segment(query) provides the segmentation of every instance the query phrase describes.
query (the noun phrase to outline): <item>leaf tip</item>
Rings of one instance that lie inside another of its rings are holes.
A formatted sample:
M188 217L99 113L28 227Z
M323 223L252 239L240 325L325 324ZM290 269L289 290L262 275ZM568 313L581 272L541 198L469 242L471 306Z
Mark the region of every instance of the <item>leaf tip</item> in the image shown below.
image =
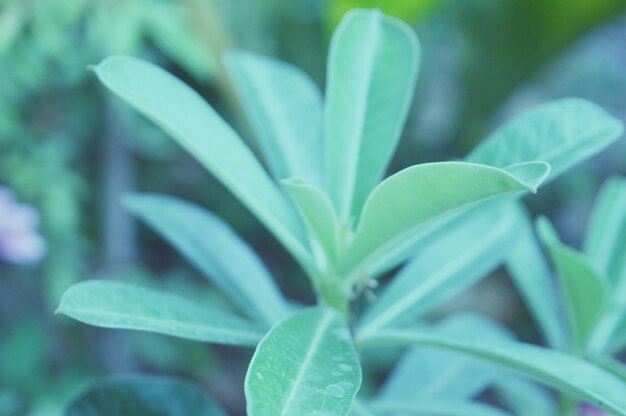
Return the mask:
M532 193L536 194L539 187L549 176L551 171L551 166L548 162L542 161L534 161L530 162L527 162L511 165L503 169L514 176Z

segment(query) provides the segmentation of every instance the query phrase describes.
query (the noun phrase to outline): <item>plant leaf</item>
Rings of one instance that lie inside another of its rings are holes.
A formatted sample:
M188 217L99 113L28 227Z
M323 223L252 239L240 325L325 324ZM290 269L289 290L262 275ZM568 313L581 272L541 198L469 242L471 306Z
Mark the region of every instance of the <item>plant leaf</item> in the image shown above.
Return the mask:
M338 211L340 218L346 225L351 214L357 217L367 196L383 176L396 147L410 106L418 70L420 50L416 37L411 28L397 19L385 16L377 10L353 10L346 15L334 33L330 46L327 75L325 118L325 150L327 190Z
M525 166L538 177L526 183L506 171L492 167L461 162L443 162L418 165L403 170L386 179L376 187L366 202L361 220L357 228L353 243L347 249L343 270L359 270L366 269L371 258L397 244L430 222L469 207L474 204L498 197L526 191L536 191L534 184L549 173L549 165L542 162L530 162ZM529 175L523 174L524 179L528 179ZM521 168L516 166L516 171L520 172Z
M379 415L391 414L396 415L400 414L404 415L427 416L437 415L438 416L512 416L511 414L495 407L476 402L460 400L423 400L419 402L387 401L375 401L369 406Z
M151 227L168 241L209 279L217 286L243 311L253 319L261 320L270 326L289 315L289 306L276 286L269 272L251 248L235 234L233 230L217 216L193 204L172 197L145 194L141 195L128 195L124 200L124 204L127 209Z
M117 95L159 126L207 168L251 210L302 264L310 262L303 229L296 212L248 148L238 136L198 94L178 79L161 68L135 58L115 56L106 59L95 67L95 72L102 83Z
M407 350L396 365L383 385L379 395L379 400L388 401L411 401L416 404L437 399L448 400L458 400L469 399L479 394L500 376L500 370L496 367L456 352L426 347L418 347ZM433 330L437 335L453 337L468 337L479 333L487 339L496 340L510 338L511 334L501 326L477 314L469 313L461 313L450 317L437 324ZM359 332L357 337L364 337Z
M245 382L245 388L247 403L247 414L251 416L283 415L330 414L339 416L349 414L352 403L361 383L361 368L345 320L331 308L316 307L301 311L275 326L259 344L248 369Z
M551 174L547 181L555 179L565 171L601 151L620 137L623 130L622 123L591 102L576 98L566 98L539 106L514 119L496 131L486 139L467 156L468 161L502 167L531 160L544 160L552 166Z
M558 415L557 405L552 395L544 388L524 379L507 374L499 379L494 386L495 393L501 403L514 412L515 416Z
M515 226L514 218L510 214L509 207L496 201L482 208L471 221L467 221L427 246L395 276L379 298L364 313L357 326L359 332L375 331L382 328L405 323L420 316L473 284L485 276L505 260L512 238L512 231Z
M333 205L328 196L317 188L307 184L297 179L290 179L283 182L304 220L311 233L316 239L324 250L328 259L334 263L337 257L339 250L339 239L340 225Z
M136 375L128 376L109 376L90 385L68 404L63 412L63 416L98 416L121 415L162 416L187 416L191 414L201 416L226 416L225 412L216 404L214 400L196 385L180 379L156 376Z
M538 219L537 224L538 233L542 241L547 248L556 269L564 291L574 344L578 351L583 351L606 305L606 291L603 281L589 265L580 253L560 243L555 231L547 219L542 217Z
M558 295L553 277L534 232L534 227L525 208L518 202L509 204L510 215L515 215L517 225L514 245L509 252L506 262L506 267L513 281L538 325L544 338L550 346L560 350L565 350L569 348L569 330L559 307L561 303Z
M613 118L594 104L580 99L568 98L539 106L516 118L495 132L471 153L467 158L468 162L482 163L501 167L533 160L544 160L551 164L556 162L547 181L553 180L576 164L594 155L619 138L622 130L621 122ZM441 232L451 222L461 222L466 218L464 213L454 221L444 220L421 232L381 254L372 267L371 274L378 275L392 268L411 256L427 244L429 239ZM554 337L556 331L544 327ZM560 343L555 337L551 342Z
M626 178L613 177L606 180L601 189L594 205L588 227L584 244L584 250L594 267L601 275L609 277L611 285L617 292L615 296L619 298L626 298Z
M91 280L76 284L67 289L62 298L56 313L61 313L79 321L100 327L139 330L169 335L198 341L245 346L254 346L263 337L263 331L253 324L221 310L198 304L182 297L120 282Z
M599 359L597 363L599 365L603 368L610 372L625 382L626 382L626 364L622 362L615 358L608 356L604 356Z
M246 52L233 51L226 54L226 66L249 119L254 129L264 156L274 177L278 179L297 177L315 186L322 186L323 160L323 140L322 135L323 109L321 93L313 81L299 68L277 60Z
M614 330L612 331L611 336L605 349L609 353L616 353L622 351L626 346L626 311L622 311L622 314L619 318L615 324Z
M552 387L577 399L622 416L626 415L626 383L622 381L612 374L580 359L560 352L524 343L509 341L482 340L479 335L466 338L443 336L426 331L405 330L388 330L382 331L368 338L357 339L358 344L363 347L377 345L415 345L430 346L463 353L489 362L531 378Z

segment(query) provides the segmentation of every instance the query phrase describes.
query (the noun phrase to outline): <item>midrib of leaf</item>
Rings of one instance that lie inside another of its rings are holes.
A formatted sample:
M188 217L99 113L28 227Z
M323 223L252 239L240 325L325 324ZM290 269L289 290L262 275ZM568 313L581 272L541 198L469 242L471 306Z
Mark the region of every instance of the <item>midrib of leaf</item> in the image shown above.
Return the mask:
M358 170L358 162L362 145L365 123L368 113L368 107L372 84L371 82L375 65L375 60L380 42L380 23L382 19L382 13L374 13L375 18L369 22L369 27L370 39L367 41L363 40L363 44L369 44L374 45L370 48L371 53L365 55L367 59L366 64L366 74L364 81L367 88L363 92L354 102L358 102L359 110L358 130L353 133L357 140L351 140L352 148L348 150L348 154L353 155L346 169L346 178L343 182L347 187L339 194L340 200L338 211L341 220L345 225L349 220L356 186Z
M326 311L316 330L300 367L297 375L293 382L292 386L294 386L289 393L288 397L286 399L281 416L290 416L294 414L291 411L291 407L293 402L296 397L296 394L303 379L322 339L323 335L333 318L332 314Z
M433 287L437 287L440 282L438 276L444 275L452 271L460 269L466 264L467 259L471 259L478 253L483 250L483 246L489 246L495 240L497 240L508 231L496 235L492 235L490 239L479 239L477 243L473 245L467 250L465 250L459 260L448 264L447 266L441 269L434 275L435 277L429 278L425 284L419 284L410 291L409 294L394 304L376 318L366 324L363 330L359 331L362 335L375 331L391 321L412 305L415 300L425 293L428 293Z
M140 323L153 324L155 329L160 328L175 336L186 338L186 336L174 335L175 329L171 328L179 327L187 329L193 332L202 334L209 330L220 335L226 335L231 337L246 338L255 343L259 341L263 335L261 332L257 333L250 331L240 331L221 327L210 324L195 324L177 320L156 318L144 316L136 317L138 316L123 313L99 311L95 313L93 309L88 309L72 307L70 308L58 308L57 313L69 314L71 312L94 318L106 317L113 320L126 320L130 322ZM112 322L107 325L116 325L117 328L123 329L122 326L127 327L131 324L117 323ZM205 340L205 336L201 335L196 338ZM232 324L232 321L227 324Z

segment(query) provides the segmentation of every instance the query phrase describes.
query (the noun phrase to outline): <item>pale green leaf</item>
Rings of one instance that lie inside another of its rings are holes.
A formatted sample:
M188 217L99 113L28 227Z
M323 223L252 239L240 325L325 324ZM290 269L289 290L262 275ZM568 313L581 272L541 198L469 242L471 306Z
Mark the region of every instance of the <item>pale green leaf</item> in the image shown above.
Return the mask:
M532 160L542 160L547 162L553 167L548 181L554 179L573 166L598 153L620 137L623 130L622 123L591 102L576 98L566 98L539 106L514 119L496 131L486 139L468 155L467 161L487 164L499 167L503 167Z
M196 385L180 379L157 376L135 375L106 377L90 385L69 403L63 412L63 416L121 416L125 415L158 416L226 416L225 412L217 405L215 401Z
M319 89L305 73L296 67L280 61L246 52L231 52L226 55L226 65L237 92L254 129L264 156L274 177L278 179L297 177L315 186L322 186L323 162L323 143L322 130L323 120L322 99Z
M529 310L539 327L544 338L550 346L560 350L566 350L569 345L569 332L566 321L561 312L560 301L554 279L535 235L533 223L523 206L519 202L509 204L508 208L515 219L517 226L515 231L516 235L506 261L506 267L512 279Z
M376 187L366 202L353 242L346 252L343 270L366 270L372 258L399 243L433 221L457 212L472 205L498 197L529 191L536 191L535 185L549 173L549 165L542 162L530 162L525 166L537 177L527 182L523 182L511 173L497 168L463 162L443 162L418 165L403 170L386 179ZM516 172L520 172L522 167L516 166ZM531 176L526 174L520 175L527 179Z
M379 401L373 402L370 406L373 411L378 415L383 415L430 416L434 415L441 416L512 416L510 413L492 406L476 402L457 400L451 400L441 399L439 400L422 400L418 402L412 401Z
M470 221L466 221L427 246L395 276L377 300L367 309L357 325L358 331L362 333L404 323L422 315L478 281L504 261L509 250L510 243L513 239L514 218L509 213L508 206L496 202L486 206Z
M594 104L583 100L570 98L557 101L534 108L496 131L468 156L467 161L502 167L534 160L544 160L551 164L555 164L547 181L554 179L571 167L594 155L619 138L622 130L621 122L613 118ZM420 232L380 254L371 265L373 275L377 275L392 268L411 256L426 245L429 239L438 233L443 232L450 220L445 220ZM547 329L551 334L553 345L560 344L555 335L554 325L548 324L553 329ZM458 217L458 222L465 220Z
M603 281L580 253L560 243L555 231L546 218L540 218L537 222L538 233L547 249L554 264L564 292L565 296L574 346L577 351L583 351L606 305L606 289Z
M626 179L617 177L607 179L597 196L587 230L584 246L584 250L596 270L603 275L609 277L612 287L617 290L616 297L626 297Z
M102 83L136 109L158 125L208 169L255 214L300 262L306 265L309 260L303 228L296 211L271 179L250 150L239 137L203 99L200 95L171 74L152 64L131 57L115 56L106 59L95 68L95 72Z
M499 379L494 386L495 393L501 403L513 412L517 416L535 416L542 415L549 416L558 414L556 402L554 396L543 387L525 379L507 374Z
M328 62L325 115L325 150L327 190L338 211L341 220L346 224L352 215L357 217L367 196L383 176L396 147L410 106L417 74L420 51L417 39L411 28L397 19L385 16L377 10L353 10L346 15L334 33L330 47Z
M610 373L581 359L556 351L521 342L486 340L482 339L480 334L465 338L443 336L427 331L406 330L384 330L368 338L356 339L361 347L380 345L396 346L400 345L423 346L430 346L463 353L503 367L550 386L576 399L593 404L617 415L626 416L626 383Z
M248 416L310 415L314 414L340 416L349 414L355 396L361 384L361 369L345 319L332 309L321 307L317 307L304 310L280 323L271 330L259 344L248 369L245 382L245 388L247 403L247 412Z
M67 289L62 298L56 313L61 313L79 321L100 327L148 331L183 338L214 343L250 346L256 345L263 335L263 330L256 325L222 310L188 300L179 296L120 282L91 280L76 284Z
M599 358L597 362L598 365L615 375L619 378L626 382L626 363L622 362L615 358L609 356L605 356Z
M622 311L621 315L616 322L607 345L606 344L605 350L610 353L617 353L621 351L626 348L626 311Z
M422 402L439 399L454 400L469 399L481 393L500 376L500 371L497 367L486 364L474 358L457 352L427 347L417 347L408 350L402 357L392 371L380 391L379 399L384 401L393 400L411 401L417 404ZM492 339L496 340L510 338L510 333L494 322L482 316L471 313L462 313L447 318L432 329L434 333L442 336L457 337L468 337L479 333L486 339ZM364 336L357 332L358 337Z
M219 218L195 205L172 197L153 195L132 195L125 198L124 205L136 216L145 222L168 241L209 279L218 287L243 311L253 319L259 319L271 325L287 316L290 309L266 268L250 247L234 233L232 229Z
M302 216L311 233L324 250L326 254L327 259L334 263L339 252L340 225L333 205L327 195L315 187L296 179L283 181L283 182Z

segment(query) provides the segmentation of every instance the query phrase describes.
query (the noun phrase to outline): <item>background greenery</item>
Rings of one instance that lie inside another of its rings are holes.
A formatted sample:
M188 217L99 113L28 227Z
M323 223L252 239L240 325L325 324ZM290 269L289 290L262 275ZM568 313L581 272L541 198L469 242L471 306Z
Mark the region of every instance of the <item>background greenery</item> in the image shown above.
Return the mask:
M219 300L190 266L153 233L138 227L119 205L119 195L132 190L163 192L197 202L220 215L255 247L289 296L308 302L300 289L309 283L285 252L236 200L160 132L103 91L87 68L112 54L136 55L166 67L203 93L216 109L251 143L253 138L223 68L221 54L231 47L275 56L302 67L323 86L328 38L342 15L352 7L377 7L412 24L423 43L423 62L414 103L392 171L416 163L462 157L496 125L535 104L565 96L580 96L594 101L626 121L626 2L619 0L433 0L418 2L403 0L341 0L337 1L291 0L0 0L0 184L13 188L20 200L35 205L41 216L41 231L48 243L48 254L38 265L22 266L0 263L0 415L54 415L71 394L98 375L135 372L175 374L194 379L207 387L232 414L243 414L242 384L249 352L136 333L98 330L52 315L63 289L87 276L159 285L195 298ZM540 197L528 200L533 210L551 217L564 241L579 247L591 203L602 180L610 174L626 174L626 146L622 142L542 190ZM499 270L493 276L436 312L441 315L464 308L487 312L516 331L522 339L537 341L537 334L521 302Z

